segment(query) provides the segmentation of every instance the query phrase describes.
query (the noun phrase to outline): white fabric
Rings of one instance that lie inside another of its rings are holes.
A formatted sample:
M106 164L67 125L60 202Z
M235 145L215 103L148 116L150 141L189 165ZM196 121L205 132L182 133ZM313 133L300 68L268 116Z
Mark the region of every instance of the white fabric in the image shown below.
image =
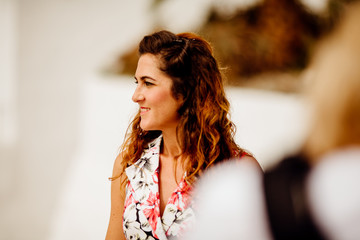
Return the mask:
M266 240L271 239L267 224L267 217L264 211L265 207L263 199L262 184L262 174L258 168L254 163L245 161L234 160L234 161L224 163L211 169L199 180L199 184L196 191L196 202L200 204L195 206L197 217L195 228L187 234L186 240L196 240L243 239L252 240L259 239Z
M324 232L329 239L354 240L360 239L360 152L360 148L354 147L335 151L328 154L322 158L317 166L313 170L310 175L307 183L309 200L313 213L315 219L319 226Z

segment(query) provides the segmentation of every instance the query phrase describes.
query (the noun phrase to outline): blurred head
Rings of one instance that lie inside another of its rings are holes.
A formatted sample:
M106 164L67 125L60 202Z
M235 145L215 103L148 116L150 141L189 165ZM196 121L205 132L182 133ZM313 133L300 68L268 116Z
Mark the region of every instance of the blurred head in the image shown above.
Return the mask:
M309 138L306 144L306 150L312 159L316 159L320 156L334 149L354 145L360 146L360 41L360 3L351 6L345 17L334 32L327 38L323 42L320 46L312 65L312 70L314 74L313 82L310 83L308 92L310 101L313 105L313 124L311 129Z
M177 112L178 116L177 135L182 152L190 162L184 164L189 178L216 162L229 158L240 152L239 147L234 143L235 126L229 119L229 103L225 95L222 76L217 62L214 57L209 43L199 36L192 33L173 34L167 31L160 31L144 37L139 45L140 62L144 57L155 59L156 67L163 77L170 79L170 91L173 98L178 104ZM128 160L132 162L139 157L145 144L162 132L156 131L149 131L142 128L140 110L132 124L132 130L127 142L127 148L135 147L134 152Z

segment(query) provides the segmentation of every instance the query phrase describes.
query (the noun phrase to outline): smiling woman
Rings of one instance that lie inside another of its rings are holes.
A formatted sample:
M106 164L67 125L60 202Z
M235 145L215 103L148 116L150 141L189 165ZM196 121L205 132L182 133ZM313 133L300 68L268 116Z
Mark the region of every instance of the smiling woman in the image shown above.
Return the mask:
M234 140L235 126L229 118L229 103L225 95L221 74L217 62L213 56L209 43L199 36L191 33L176 34L166 31L160 31L144 37L139 46L139 58L135 76L136 89L133 95L132 100L139 105L139 110L130 127L121 151L115 161L112 180L111 202L111 215L106 239L163 239L179 237L193 224L195 217L191 199L192 188L197 178L210 167L231 158L238 157L241 161L248 160L257 163L253 157L237 145Z
M172 85L172 81L170 77L159 69L158 67L160 59L156 56L151 54L143 54L139 60L135 76L136 82L138 85L133 96L133 101L139 104L141 120L140 125L141 129L148 131L153 130L160 130L167 133L166 129L175 129L179 122L180 117L177 111L180 107L182 100L181 98L177 99L174 98L171 89Z

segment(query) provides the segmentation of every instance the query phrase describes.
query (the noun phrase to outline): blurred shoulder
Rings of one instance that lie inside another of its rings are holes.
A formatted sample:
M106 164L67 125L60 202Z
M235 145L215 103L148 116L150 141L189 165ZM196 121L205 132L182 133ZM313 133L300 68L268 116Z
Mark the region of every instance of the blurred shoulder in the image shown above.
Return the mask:
M197 222L193 232L190 233L188 239L206 239L210 240L221 239L271 239L267 229L265 206L262 187L263 181L263 174L259 165L255 158L247 155L240 158L234 158L219 164L208 170L199 180L195 190L195 204L197 207ZM257 229L260 231L253 231Z
M252 156L247 154L243 155L243 156L239 158L239 161L248 163L252 165L259 170L263 171L261 166L257 160Z

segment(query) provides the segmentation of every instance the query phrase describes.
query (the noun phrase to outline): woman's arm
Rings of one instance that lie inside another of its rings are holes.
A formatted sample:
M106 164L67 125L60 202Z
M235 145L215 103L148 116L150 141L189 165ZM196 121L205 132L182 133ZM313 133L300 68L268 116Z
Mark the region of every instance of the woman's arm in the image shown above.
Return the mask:
M123 216L125 196L125 185L121 183L123 183L123 178L126 176L120 172L120 164L122 160L121 154L119 154L115 161L113 169L113 176L121 176L111 182L111 208L110 219L106 236L106 240L126 240L123 232Z

